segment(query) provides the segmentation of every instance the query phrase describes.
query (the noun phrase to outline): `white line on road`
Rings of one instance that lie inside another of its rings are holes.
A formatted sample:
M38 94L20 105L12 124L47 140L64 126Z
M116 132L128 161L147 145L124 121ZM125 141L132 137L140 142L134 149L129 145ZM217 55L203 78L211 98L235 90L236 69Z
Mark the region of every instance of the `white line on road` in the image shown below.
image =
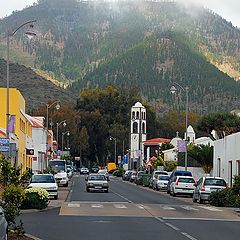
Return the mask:
M122 198L130 203L134 203L132 201L118 193L115 192L111 190L111 192L112 192L118 196Z
M204 206L198 206L201 208L211 211L223 211L214 207Z
M177 210L175 208L167 206L162 206L161 208L164 210Z
M126 209L127 207L125 205L121 204L113 204L114 207L120 209Z
M181 206L181 208L182 208L189 211L198 211L200 210L189 206Z
M192 240L198 240L187 233L183 232L181 232L181 234L188 238Z
M103 205L101 204L91 204L91 207L94 208L103 208Z
M162 218L158 217L155 217L155 219L161 222L165 222Z
M205 218L194 218L178 217L161 217L165 220L190 220L205 221L219 221L234 222L240 222L240 220L236 219L221 219Z
M180 229L169 223L165 223L165 224L175 230L175 231L179 231Z
M68 203L67 207L68 206L70 208L80 207L80 204L72 203Z

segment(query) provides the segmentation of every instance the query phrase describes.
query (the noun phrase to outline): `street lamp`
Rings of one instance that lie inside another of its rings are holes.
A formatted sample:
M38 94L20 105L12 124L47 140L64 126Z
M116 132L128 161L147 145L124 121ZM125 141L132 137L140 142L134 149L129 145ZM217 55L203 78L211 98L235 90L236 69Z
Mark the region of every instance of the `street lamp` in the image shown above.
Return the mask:
M64 135L67 134L67 136L70 136L70 132L68 131L64 132L62 132L62 158L63 156L63 145L64 139Z
M32 24L36 22L36 20L31 20L33 21L29 21L22 24L18 27L15 30L11 31L8 30L7 35L7 84L6 101L6 138L10 139L9 138L9 129L8 129L10 113L10 103L9 84L9 67L10 43L10 37L13 37L18 30L27 25L30 27L25 33L30 39L35 36L36 36L36 34L33 30L34 25Z
M56 101L51 104L45 103L46 107L46 155L47 167L48 165L48 121L49 109L55 105L56 110L59 110L60 108L59 100Z
M61 124L63 124L64 127L66 127L67 123L66 124L66 120L61 121L60 123L56 123L57 127L57 135L56 133L57 137L56 135L57 145L57 151L58 149L58 142L59 144L58 138L59 134L58 129Z
M170 89L171 93L174 94L177 92L177 88L175 86L179 87L181 90L185 92L186 96L186 112L185 127L186 135L185 139L186 143L185 160L185 169L187 172L188 158L187 148L188 134L188 129L187 131L188 125L188 102L189 98L188 94L189 92L189 88L187 85L185 88L183 87L179 84L175 82L174 82L172 87Z
M110 141L114 141L115 146L114 155L114 160L117 165L117 160L116 156L117 152L116 154L117 148L116 141L117 139L113 137L110 136L109 140L110 138Z

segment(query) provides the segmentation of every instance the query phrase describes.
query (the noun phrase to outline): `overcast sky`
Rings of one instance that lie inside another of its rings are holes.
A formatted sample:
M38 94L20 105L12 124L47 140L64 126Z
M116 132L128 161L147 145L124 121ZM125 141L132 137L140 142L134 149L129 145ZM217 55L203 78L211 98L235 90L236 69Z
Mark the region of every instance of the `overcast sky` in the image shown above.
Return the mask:
M240 0L183 0L181 1L189 2L200 3L209 8L223 17L227 20L232 22L233 25L236 26L240 27ZM32 5L32 3L37 2L36 0L0 0L1 5L0 10L0 18L2 18L9 15L15 10L20 10L27 6Z

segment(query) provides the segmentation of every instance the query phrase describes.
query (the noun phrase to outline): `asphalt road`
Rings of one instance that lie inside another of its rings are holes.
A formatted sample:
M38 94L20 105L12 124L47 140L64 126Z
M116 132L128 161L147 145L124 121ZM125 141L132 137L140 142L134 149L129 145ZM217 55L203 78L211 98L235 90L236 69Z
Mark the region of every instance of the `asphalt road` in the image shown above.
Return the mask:
M175 198L163 193L156 192L127 183L115 178L111 178L109 193L94 192L88 193L85 190L85 182L83 176L76 176L73 180L72 188L65 202L62 202L61 207L50 210L40 212L24 213L22 217L26 231L31 234L45 240L71 240L75 239L98 240L116 240L120 239L133 240L158 239L171 240L205 240L209 239L230 240L239 238L240 217L231 210L220 209L206 205L193 204L190 198Z

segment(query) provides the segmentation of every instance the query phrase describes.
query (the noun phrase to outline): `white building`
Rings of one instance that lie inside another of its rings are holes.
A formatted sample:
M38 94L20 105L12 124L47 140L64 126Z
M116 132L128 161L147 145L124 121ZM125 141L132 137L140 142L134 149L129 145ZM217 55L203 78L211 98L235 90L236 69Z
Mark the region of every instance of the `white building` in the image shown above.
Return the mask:
M47 167L46 164L46 136L46 130L44 127L44 117L32 117L28 115L27 115L29 120L31 121L32 127L32 136L34 153L33 158L32 164L32 168L33 172L37 172L42 171Z
M146 108L139 102L137 102L131 109L131 140L130 144L131 148L130 160L129 164L130 164L129 168L137 168L141 166L143 166L143 156L144 158L143 151L143 143L146 139Z
M233 182L233 177L236 175L240 175L240 150L239 146L240 142L240 132L238 132L230 135L218 140L214 141L214 149L213 170L213 175L216 176L224 178L228 183L231 187Z

